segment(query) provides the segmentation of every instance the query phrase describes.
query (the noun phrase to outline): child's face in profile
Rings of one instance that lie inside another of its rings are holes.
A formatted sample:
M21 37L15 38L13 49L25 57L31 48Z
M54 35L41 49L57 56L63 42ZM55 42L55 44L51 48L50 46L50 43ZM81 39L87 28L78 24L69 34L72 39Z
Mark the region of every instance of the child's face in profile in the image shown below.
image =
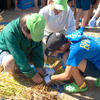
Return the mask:
M61 13L63 11L61 10L56 9L53 3L52 4L52 9L55 15L57 15Z
M59 53L63 53L67 50L67 46L68 45L64 44L59 48L61 49L54 51L52 55L56 56L58 52Z
M32 39L31 36L31 34L29 34L22 29L22 31L24 35L27 39Z

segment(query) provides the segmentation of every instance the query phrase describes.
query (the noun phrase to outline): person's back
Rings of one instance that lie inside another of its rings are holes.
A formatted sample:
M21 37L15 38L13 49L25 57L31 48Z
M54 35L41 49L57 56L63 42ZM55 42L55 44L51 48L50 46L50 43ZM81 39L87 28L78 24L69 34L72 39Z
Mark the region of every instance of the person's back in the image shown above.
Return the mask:
M78 66L78 64L82 61L80 60L86 59L87 61L91 61L94 65L95 63L95 65L100 71L100 52L99 54L100 48L100 37L97 38L93 37L89 37L87 38L84 34L84 38L81 40L77 42L76 41L71 43L69 53L69 57L67 61L72 63L69 63L73 65L71 66Z

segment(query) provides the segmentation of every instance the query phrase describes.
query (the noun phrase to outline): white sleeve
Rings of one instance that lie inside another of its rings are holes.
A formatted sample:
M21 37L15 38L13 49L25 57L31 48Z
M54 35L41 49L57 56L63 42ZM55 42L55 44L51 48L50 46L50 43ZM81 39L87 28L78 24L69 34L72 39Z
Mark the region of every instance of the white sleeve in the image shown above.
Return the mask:
M67 29L65 33L68 34L76 31L76 28L74 16L72 10L71 11L70 7L68 7L68 13L67 11L68 15L67 13L67 19L66 23Z
M43 7L41 10L40 8L39 14L43 16L44 17L46 22L47 22L48 18L48 10L49 10L48 6Z

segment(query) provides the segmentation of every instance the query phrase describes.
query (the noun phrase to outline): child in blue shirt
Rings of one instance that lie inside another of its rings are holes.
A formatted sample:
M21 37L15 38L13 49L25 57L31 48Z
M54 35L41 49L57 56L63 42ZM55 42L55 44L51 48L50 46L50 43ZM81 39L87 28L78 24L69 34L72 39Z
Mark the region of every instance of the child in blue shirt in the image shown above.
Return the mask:
M50 35L50 36L47 41L47 49L45 50L45 54L48 56L52 54L60 53L64 53L63 58L64 64L66 65L65 72L57 75L52 75L57 69L57 67L52 69L46 70L46 74L48 74L48 75L44 77L45 82L48 83L52 80L68 80L72 76L74 77L75 81L74 83L68 84L64 86L65 91L70 92L82 92L86 91L88 87L87 86L82 76L91 76L97 78L97 81L93 84L97 87L100 87L100 37L92 37L83 35L83 31L79 30L75 32L70 34L65 37L63 34L59 33L54 34ZM66 45L66 50L67 51L63 52L64 47L61 45Z

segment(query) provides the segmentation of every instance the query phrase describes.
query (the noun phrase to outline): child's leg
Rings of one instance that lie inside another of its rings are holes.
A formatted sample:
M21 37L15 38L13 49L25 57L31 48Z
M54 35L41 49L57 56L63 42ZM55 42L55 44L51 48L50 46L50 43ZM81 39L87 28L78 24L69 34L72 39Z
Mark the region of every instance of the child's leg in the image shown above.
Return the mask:
M15 63L14 59L13 59L12 55L8 54L10 55L6 55L2 58L2 62L1 63L4 69L4 71L9 72L14 72L16 68L17 71L18 68Z

